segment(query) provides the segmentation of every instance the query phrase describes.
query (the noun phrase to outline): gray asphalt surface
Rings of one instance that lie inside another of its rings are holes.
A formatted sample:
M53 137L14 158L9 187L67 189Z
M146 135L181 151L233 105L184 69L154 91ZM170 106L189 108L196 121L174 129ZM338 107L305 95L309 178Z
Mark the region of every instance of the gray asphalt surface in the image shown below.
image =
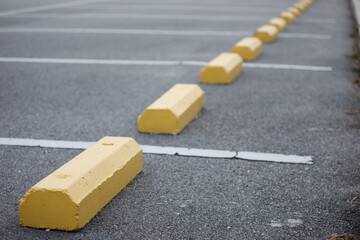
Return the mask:
M351 83L357 77L345 55L352 53L353 37L353 22L348 2L341 0L318 0L293 24L288 26L286 33L330 34L332 39L279 38L276 42L264 45L262 54L254 63L269 63L332 66L333 72L319 72L244 68L243 72L231 85L221 86L199 85L205 92L205 108L179 135L150 135L137 132L137 117L145 108L176 83L198 83L201 66L135 66L11 63L0 63L0 137L90 141L96 141L106 135L132 137L141 144L226 150L239 150L315 156L313 165L300 165L144 154L144 171L95 216L82 230L75 232L47 231L21 227L18 223L18 201L30 187L78 154L78 150L0 146L0 238L8 239L323 239L326 235L351 233L360 239L360 204L349 204L346 200L360 199L359 116L343 114L346 110L355 111L359 104L358 91ZM224 51L228 51L242 37L216 36L168 36L52 33L0 33L0 57L83 58L150 60L186 60L209 61ZM296 2L292 0L218 1L198 1L195 5L205 9L168 9L164 6L191 6L192 1L132 1L110 1L27 13L32 15L51 14L163 14L273 17ZM17 14L0 18L0 28L89 28L236 31L252 31L267 22L238 20L226 21L139 19L78 19L30 18ZM0 10L5 11L62 2L58 1L32 1L33 5L19 1L0 0ZM269 10L265 13L252 11L233 11L246 6ZM308 23L306 19L334 19L336 23Z

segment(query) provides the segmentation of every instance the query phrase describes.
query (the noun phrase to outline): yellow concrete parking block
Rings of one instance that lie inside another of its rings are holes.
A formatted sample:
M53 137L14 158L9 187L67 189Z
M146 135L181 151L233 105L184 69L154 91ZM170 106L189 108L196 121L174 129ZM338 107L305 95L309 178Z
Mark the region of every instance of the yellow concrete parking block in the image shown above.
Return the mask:
M126 186L143 168L142 154L142 150L138 144L131 138L115 137L105 137L61 167L29 189L19 202L20 224L27 227L53 229L71 231L76 230L81 228L95 216L98 211L102 208Z
M308 7L313 3L310 1L305 0L298 2L302 4L303 4L307 7Z
M275 26L269 25L265 25L257 29L254 35L254 37L256 37L260 39L261 41L266 43L274 41L277 38L278 30Z
M275 26L278 30L279 32L283 32L286 28L287 23L286 22L283 18L281 18L277 17L279 18L274 18L269 21L268 24L269 25Z
M247 60L251 61L255 59L261 54L262 50L262 43L258 38L254 37L248 37L244 38L235 44L231 51L233 53L237 53L242 59Z
M200 83L213 84L229 84L241 73L242 69L242 64L243 60L238 54L234 53L222 53L214 59L206 64L201 71L200 78Z
M300 3L296 3L293 7L299 10L301 13L305 11L306 10L306 6L304 4Z
M299 10L298 9L294 7L291 7L287 9L287 11L292 13L295 17L297 17L301 14Z
M292 13L288 11L286 11L282 12L279 16L279 17L284 19L285 20L287 24L291 24L294 20L295 19L295 15Z
M159 133L176 134L182 131L201 110L204 105L204 93L198 85L194 84L176 84L169 90L147 108L145 110L138 118L138 130L147 133Z
M300 1L299 4L301 4L305 7L305 11L311 4L309 2L305 1Z

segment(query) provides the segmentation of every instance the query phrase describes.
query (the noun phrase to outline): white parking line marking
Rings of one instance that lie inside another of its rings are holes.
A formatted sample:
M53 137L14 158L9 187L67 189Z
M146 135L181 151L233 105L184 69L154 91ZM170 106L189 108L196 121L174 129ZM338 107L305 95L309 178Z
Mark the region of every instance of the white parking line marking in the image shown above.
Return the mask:
M81 1L76 1L61 3L55 4L45 5L34 7L25 8L21 9L10 10L8 11L0 12L0 17L11 16L17 14L27 13L31 12L47 10L54 9L64 8L69 7L76 6L93 3L103 2L110 1L108 0L79 0Z
M207 31L185 30L162 30L140 29L110 29L88 28L0 28L0 33L63 33L86 34L102 34L143 35L159 35L182 36L210 36L229 37L233 37L249 36L253 35L253 32L247 32L225 31ZM332 38L331 35L325 34L316 34L294 33L280 33L278 36L282 38L293 38L316 39L321 39L328 40Z
M69 14L53 13L47 14L22 14L13 16L11 15L0 15L0 17L32 18L47 18L70 19L146 19L169 20L185 20L212 21L242 21L242 23L247 22L266 22L275 16L240 16L202 15L191 15L169 14L154 14L118 13L109 13L105 14L97 13L87 13ZM333 24L337 22L333 19L323 18L312 18L305 21L307 23L329 23ZM297 22L305 22L301 19L298 19Z
M332 36L327 34L315 34L297 33L279 33L278 36L282 38L296 38L313 39L332 39Z
M101 4L95 4L97 5L85 6L80 6L75 8L80 9L87 9L110 10L126 10L130 9L139 10L188 10L192 11L194 10L207 11L211 10L218 11L243 12L268 12L277 13L282 11L285 7L265 7L267 8L252 6L245 6L241 7L237 6L230 7L226 6L214 6L206 5L202 6L196 5L183 5L153 4L149 5L145 4L139 4L133 5L121 4L120 6Z
M310 156L299 156L293 155L273 154L266 153L248 152L238 152L236 158L249 160L250 161L259 161L260 158L262 162L263 161L273 162L292 163L304 163L308 162L308 163L312 161L312 157Z
M54 148L75 149L86 149L90 147L91 145L95 144L95 142L91 142L71 141L67 141L45 140L34 139L12 138L0 138L0 145L19 146L39 147L50 148Z
M299 65L279 64L268 64L256 63L252 63L244 62L243 65L246 68L262 68L267 69L265 68L273 69L292 70L296 70L315 71L332 71L332 67L324 66L317 66Z
M325 18L308 18L304 17L304 18L294 20L296 21L294 22L311 23L320 23L329 24L333 24L337 23L337 21L333 19Z
M332 71L332 67L324 66L319 66L299 65L279 64L273 64L255 63L243 62L243 67L248 68L257 68L272 69L291 70L295 70L316 71ZM196 66L203 66L208 62L198 61L183 61L182 60L181 65Z
M62 64L88 64L111 65L151 65L170 66L181 65L181 61L162 61L140 60L121 60L99 59L66 59L44 58L6 58L0 57L0 62L6 62L29 63L39 63Z
M277 14L281 12L285 9L289 7L289 5L279 5L263 6L265 5L258 6L254 5L238 6L226 6L202 5L198 5L190 4L192 5L181 4L181 5L157 3L147 4L136 4L122 3L120 6L116 5L103 4L99 4L84 6L74 7L80 9L87 9L110 10L130 10L128 9L137 10L173 10L206 11L214 11L218 12L222 11L227 12L267 12ZM333 10L335 9L318 8L312 7L311 9L312 13L322 13L327 10Z
M217 158L235 158L236 156L236 152L234 151L217 150L205 149L193 149L177 147L166 147L147 145L141 145L142 148L144 153L155 154L171 155L190 156L198 157Z
M14 58L0 57L0 62L11 63L34 63L57 64L87 64L110 65L138 65L161 66L180 66L178 65L187 66L203 66L207 63L204 61L181 61L171 60L167 61L153 60L131 60L109 59L76 59L54 58ZM289 70L317 71L325 72L332 71L332 67L324 66L293 65L283 64L276 64L254 63L243 63L243 67L248 68L270 69Z
M307 164L313 164L311 156L305 156L289 155L268 153L246 152L239 152L222 150L202 149L198 149L175 147L167 147L147 145L139 145L143 148L143 153L148 154L171 155L188 156L210 158L233 158L252 161L260 161L284 163ZM85 149L96 143L94 142L68 141L46 140L27 139L17 138L0 138L0 145L17 146L39 147L50 148L80 149Z

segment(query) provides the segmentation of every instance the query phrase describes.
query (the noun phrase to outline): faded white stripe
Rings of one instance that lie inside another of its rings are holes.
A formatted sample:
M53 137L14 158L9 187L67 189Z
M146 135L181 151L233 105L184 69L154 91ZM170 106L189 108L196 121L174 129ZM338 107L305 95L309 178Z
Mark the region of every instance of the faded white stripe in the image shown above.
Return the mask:
M223 31L210 31L178 30L162 30L140 29L109 29L87 28L0 28L0 32L5 33L66 33L89 34L125 34L148 35L184 35L197 36L201 35L210 36L243 36L252 35L252 32L245 32Z
M0 57L0 62L19 63L30 63L65 64L87 64L110 65L138 65L161 66L175 66L179 65L188 66L203 66L208 62L202 61L176 61L142 60L124 60L96 59L66 59L44 58L12 58ZM275 64L253 63L243 63L243 67L248 68L270 69L289 70L317 71L332 71L332 67L324 66L293 65L283 64Z
M163 30L141 29L110 29L88 28L0 28L0 33L63 33L86 34L118 34L141 35L159 35L182 36L208 36L231 37L235 36L238 37L245 36L249 36L253 35L253 32L247 32L225 31L212 31L190 30ZM332 39L331 35L325 34L316 34L294 33L280 33L278 37L287 38L294 38L317 39Z
M279 154L267 153L247 152L238 152L236 158L252 161L259 161L260 158L262 162L263 161L271 162L290 163L301 163L312 164L312 158L311 156L307 156L287 155Z
M200 157L215 158L235 158L236 156L236 152L232 151L219 150L203 149L197 149L193 148L193 149L177 147L166 147L147 145L141 145L142 148L144 153L155 154L173 155L188 156Z
M158 61L136 60L120 60L98 59L65 59L43 58L4 58L0 57L0 62L6 62L29 63L38 63L61 64L88 64L111 65L155 65L166 66L181 65L181 61Z
M323 18L300 18L302 19L298 19L294 20L297 22L308 23L320 23L329 24L333 24L337 23L337 21L333 19Z
M105 2L110 0L79 0L81 1L76 1L61 3L55 4L45 5L34 7L25 8L21 9L10 10L8 11L0 12L0 17L11 16L17 14L27 13L31 12L47 10L54 9L64 8L69 7L82 5L87 4L101 2Z
M303 65L299 65L279 64L270 64L254 63L250 63L246 62L242 64L244 65L243 66L247 68L262 68L267 69L265 68L272 69L292 70L297 70L316 71L332 71L332 67L324 66L315 66Z
M23 14L14 16L10 15L9 16L5 15L1 16L0 17L5 17L28 18L48 18L71 19L146 19L169 20L186 20L211 21L231 21L254 22L266 22L275 16L241 16L205 15L195 15L163 14L152 14L120 13L109 13L105 14L99 13L88 13L68 14L64 14L53 13L49 14ZM310 18L305 21L301 19L296 21L302 22L301 21L309 23L329 23L333 24L337 22L333 19L321 18Z
M307 164L313 164L311 156L306 156L288 155L268 153L246 152L241 152L221 150L203 149L172 147L167 147L147 145L140 145L143 150L143 153L148 154L173 155L212 158L234 158L246 160L286 163ZM0 138L0 145L19 146L37 147L54 148L77 149L87 149L96 142L67 141L47 140L24 139L18 138Z
M285 8L281 7L269 7L263 8L265 7L247 6L241 6L243 7L235 6L230 7L228 6L215 6L205 5L201 6L197 5L179 5L155 4L149 5L141 4L131 5L121 4L120 6L100 4L88 6L81 6L76 8L83 9L88 9L111 10L123 10L127 9L142 10L187 10L194 11L192 10L208 11L208 10L232 12L269 12L276 13L280 12Z
M222 11L227 12L261 12L261 13L265 12L277 14L290 6L288 5L275 5L271 4L271 6L257 5L228 6L224 6L218 5L217 6L211 5L189 5L183 4L179 5L158 3L152 3L151 5L145 4L139 4L131 5L122 3L120 6L116 5L103 4L99 4L86 6L80 6L75 8L84 9L112 10L126 10L130 9L137 10L171 10L208 11L214 11L218 12ZM334 10L323 7L319 8L314 8L312 5L311 9L312 13L322 13L327 10ZM334 18L330 20L335 21Z
M296 38L313 39L328 39L326 40L332 39L332 36L328 34L315 34L297 33L279 33L278 36L282 38Z

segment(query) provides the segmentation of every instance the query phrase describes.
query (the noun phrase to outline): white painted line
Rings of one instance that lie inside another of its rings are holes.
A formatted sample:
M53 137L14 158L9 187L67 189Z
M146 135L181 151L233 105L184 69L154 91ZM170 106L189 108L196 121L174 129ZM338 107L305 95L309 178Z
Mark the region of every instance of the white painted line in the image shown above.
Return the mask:
M337 23L337 21L333 19L323 18L304 18L306 17L299 19L294 20L297 22L304 23L318 23L333 24Z
M205 61L181 61L181 64L185 66L204 66L208 63Z
M42 14L24 14L13 16L5 16L3 17L20 18L39 18L44 19L48 18L65 19L145 19L168 20L186 20L217 21L237 21L241 20L252 21L264 21L269 20L270 16L269 17L259 16L248 16L250 17L242 16L223 16L201 15L188 15L156 14L147 14L125 13L117 13L119 14L111 13L104 14L100 13L85 13L71 14L51 13L47 14L46 13Z
M25 139L19 138L0 138L0 145L21 146L37 147L54 148L76 149L86 149L95 143L96 142L89 142L71 141L67 141L45 140Z
M265 12L278 13L280 12L285 8L281 7L266 7L245 6L241 7L237 6L230 7L226 6L215 6L205 5L201 6L197 5L178 5L170 4L172 5L166 4L150 4L152 5L142 4L131 5L121 4L120 6L100 4L88 6L80 6L75 8L82 9L87 9L110 10L126 10L130 9L139 10L187 10L192 11L196 10L205 11L209 11L213 10L216 11L237 12L235 13L242 12Z
M173 155L188 156L202 157L213 158L235 158L236 156L236 152L232 151L215 150L207 149L194 149L175 147L165 147L157 146L145 145L141 145L142 148L144 153L155 154Z
M243 36L252 35L252 32L246 32L224 31L212 31L180 30L162 30L140 29L109 29L87 28L0 28L0 33L64 33L87 34L118 34L151 35L175 35L184 36L182 35L197 36L201 35L208 36Z
M328 34L314 34L296 33L279 33L278 36L282 38L296 38L313 39L328 39L326 40L332 39L332 36Z
M280 64L274 64L258 63L254 63L244 62L243 65L244 68L268 69L291 70L295 70L312 71L323 71L327 72L333 70L332 67L326 66L318 66L300 65ZM181 65L194 66L203 66L208 62L198 61L181 61Z
M230 5L225 6L217 5L218 6L210 5L193 5L195 4L188 5L184 4L178 5L173 4L153 3L151 5L147 4L139 4L131 5L122 3L120 6L116 5L102 4L98 4L86 6L80 6L74 8L83 9L87 9L110 10L131 10L129 9L138 10L177 10L200 11L213 11L218 12L222 11L227 12L263 12L267 12L277 14L290 6L288 5L273 5L269 6L259 5L258 6L254 5L238 6L240 5L228 6ZM322 13L326 10L335 10L333 9L317 8L311 7L312 13Z
M147 145L139 145L143 148L143 153L148 154L171 155L188 156L210 158L235 158L244 160L273 162L284 163L307 164L313 164L311 156L304 156L288 155L268 153L246 152L239 152L222 150L200 149L196 149L176 147L166 147ZM96 143L94 142L68 141L46 140L27 139L15 138L0 138L0 145L17 146L39 147L52 148L79 149L85 149Z
M17 14L27 13L31 12L47 10L54 9L64 8L69 7L76 6L93 3L103 2L110 1L108 0L79 0L81 1L76 1L61 3L55 4L45 5L34 7L25 8L21 9L12 10L0 12L0 17L11 16Z
M181 61L168 61L134 60L120 60L98 59L66 59L44 58L4 58L0 57L0 62L6 62L29 63L38 63L61 64L87 64L110 65L151 65L168 66L181 65Z
M307 163L307 161L310 165L312 161L312 157L308 156L307 156L285 155L281 154L263 153L247 152L238 152L236 157L240 159L242 159L252 161L259 161L260 158L263 161L275 162L288 163Z
M193 20L204 21L231 21L254 22L266 22L274 16L245 16L213 15L194 15L166 14L147 14L125 13L109 13L105 14L101 13L85 13L71 14L51 13L47 14L46 13L42 14L21 14L13 16L11 15L0 15L0 17L23 18L38 18L42 19L46 18L67 19L145 19L168 20L188 20L195 21ZM336 23L336 21L332 19L324 18L311 18L306 21L306 23Z
M14 58L0 57L0 62L11 63L34 63L57 64L84 64L107 65L137 65L160 66L176 66L180 65L187 66L203 66L208 62L202 61L175 61L168 60L164 61L156 60L130 60L108 59L76 59L54 58ZM243 67L247 68L268 69L291 70L316 71L332 71L332 67L324 66L293 65L285 64L276 64L254 63L243 63Z
M244 62L243 65L243 67L248 68L262 68L267 69L265 68L272 69L291 70L297 70L316 71L332 71L332 67L324 66L315 66L303 65L299 65L279 64L268 64L256 63L252 63Z
M114 8L117 9L126 6L137 8L138 7L142 8L147 9L147 7L155 7L159 6L166 10L169 7L175 9L180 8L187 8L190 10L193 6L196 9L202 10L202 8L206 9L209 8L231 9L230 8L241 11L241 8L253 8L272 9L275 11L282 11L290 7L289 3L280 4L265 2L259 3L255 3L247 1L246 3L244 2L237 4L228 4L227 3L225 7L224 4L214 3L207 1L206 4L202 4L194 2L188 3L183 2L179 4L174 2L172 3L168 1L166 2L157 2L151 1L151 3L147 2L128 2L112 1L108 3L103 3L95 4L94 6ZM338 9L330 6L318 6L312 5L310 9L313 11L314 10L321 12L324 12L324 10L336 10Z
M236 4L233 3L225 4L221 2L216 2L208 1L204 2L188 1L179 2L173 1L144 1L140 2L132 1L111 1L111 2L103 4L99 4L102 5L114 6L125 5L132 5L136 6L145 5L152 5L159 6L157 5L172 6L203 6L222 7L226 4L226 7L238 7L236 8L245 7L269 8L273 8L275 7L281 9L285 9L289 7L289 3L284 3L264 2L260 2L256 3L248 1L240 1ZM327 7L329 6L324 6Z
M253 32L247 32L225 31L212 31L190 30L162 30L140 29L109 29L87 28L0 28L0 33L63 33L86 34L107 34L148 35L159 35L182 36L210 36L229 37L233 37L249 36L253 35ZM327 40L332 38L331 35L325 34L315 34L293 33L280 33L278 37L287 38L293 38L316 39L323 39Z

